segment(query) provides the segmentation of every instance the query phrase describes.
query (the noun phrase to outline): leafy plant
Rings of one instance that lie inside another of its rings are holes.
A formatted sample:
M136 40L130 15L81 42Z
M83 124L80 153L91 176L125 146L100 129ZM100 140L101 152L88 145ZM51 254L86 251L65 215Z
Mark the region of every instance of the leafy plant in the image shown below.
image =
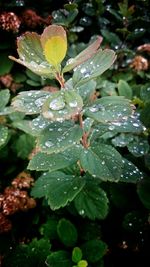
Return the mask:
M142 179L143 175L133 163L126 161L116 149L111 145L117 141L110 142L112 137L117 139L118 134L132 132L133 138L138 138L137 135L142 134L143 128L135 114L133 105L130 100L123 97L125 91L130 90L128 84L122 81L119 82L118 89L121 96L117 96L93 97L96 91L97 80L102 73L111 67L116 57L114 51L107 49L102 50L99 46L103 38L99 37L76 57L68 60L65 66L61 65L67 50L67 39L65 30L61 26L55 25L51 25L46 28L40 37L35 33L25 33L23 36L18 38L18 48L19 60L11 56L10 58L27 67L35 73L44 77L57 80L60 85L60 89L53 93L40 90L24 91L14 98L12 102L13 109L28 115L35 115L30 119L21 120L14 124L16 127L36 137L36 151L38 151L31 159L28 166L28 170L44 171L44 173L38 178L32 191L32 196L40 198L45 196L52 210L63 207L73 201L76 209L81 216L93 219L103 219L107 216L108 210L108 199L107 194L101 185L104 182L116 182L121 181L134 183ZM65 73L73 70L73 75L66 82L65 77Z

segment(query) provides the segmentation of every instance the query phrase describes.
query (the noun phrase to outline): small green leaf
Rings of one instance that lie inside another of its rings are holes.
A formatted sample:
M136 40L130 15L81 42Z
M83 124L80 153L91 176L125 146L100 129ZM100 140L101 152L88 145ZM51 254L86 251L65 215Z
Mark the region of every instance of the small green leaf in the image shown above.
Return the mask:
M99 122L108 122L119 121L126 117L130 116L131 115L133 111L133 107L131 106L130 101L121 96L106 96L96 100L92 106L85 109L85 115Z
M93 182L92 183L88 182L87 182L85 186L83 187L82 191L78 194L74 200L74 203L77 210L80 215L84 217L87 217L93 220L98 219L103 219L107 216L108 212L108 199L106 194L104 190L99 187L98 185Z
M116 57L114 51L112 50L106 49L104 50L98 50L95 54L94 56L93 56L84 63L78 66L77 69L74 70L73 81L74 86L76 87L80 86L90 80L96 78L109 68L110 68L114 61Z
M132 99L132 90L128 83L127 82L123 80L119 80L118 87L118 91L120 96L123 96L127 98L128 99Z
M82 149L82 147L77 145L67 149L64 151L57 154L53 153L54 154L48 154L40 152L39 152L33 157L29 163L28 168L28 169L32 170L41 171L49 170L50 172L64 168L65 168L77 162Z
M82 251L79 247L75 247L72 252L72 261L75 263L79 263L77 262L81 261L82 257Z
M41 112L41 109L43 105L47 98L51 95L49 92L43 91L37 91L31 90L33 91L26 91L19 93L14 99L13 97L12 105L16 111L24 112L26 114L37 114Z
M1 99L0 104L0 111L3 110L8 103L10 98L10 93L8 89L4 89L0 91L0 101Z
M47 257L46 261L46 265L49 267L72 267L72 264L70 259L69 254L68 252L61 250L56 251L58 252L53 252Z
M105 254L106 254L107 250L107 244L101 240L90 240L83 244L81 248L82 248L83 256L85 258L86 258L88 262L93 263L97 262L101 259L102 259Z
M69 147L70 147L76 144L75 143L79 142L82 136L83 132L80 126L78 125L73 124L72 122L66 121L62 123L59 122L51 123L42 133L37 140L37 143L40 148L42 152L45 152L49 154L54 153L59 153L57 152L63 151Z
M88 265L88 264L86 260L80 260L77 265L77 267L87 267Z
M77 194L81 191L85 184L85 181L80 177L76 177L72 175L67 175L63 173L58 171L58 172L47 173L42 175L36 182L32 190L32 195L39 198L45 196L48 200L48 202L50 206L53 210L66 206L66 204L74 199Z
M78 235L77 231L75 227L70 221L65 219L61 219L58 223L57 227L57 231L59 238L64 245L68 247L72 247L76 244L78 236Z

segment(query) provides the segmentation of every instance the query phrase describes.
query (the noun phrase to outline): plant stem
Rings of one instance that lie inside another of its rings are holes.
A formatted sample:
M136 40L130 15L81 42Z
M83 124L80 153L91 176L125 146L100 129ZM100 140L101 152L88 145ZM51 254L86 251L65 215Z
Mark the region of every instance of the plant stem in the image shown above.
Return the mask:
M65 88L65 81L63 77L64 76L59 73L56 74L56 79L57 79L61 86L61 88Z
M82 138L82 142L81 140L83 146L85 147L83 148L88 148L89 146L87 138L88 138L88 133L87 132L83 132ZM83 123L82 114L81 113L78 115L80 127L83 129L84 127L83 128Z

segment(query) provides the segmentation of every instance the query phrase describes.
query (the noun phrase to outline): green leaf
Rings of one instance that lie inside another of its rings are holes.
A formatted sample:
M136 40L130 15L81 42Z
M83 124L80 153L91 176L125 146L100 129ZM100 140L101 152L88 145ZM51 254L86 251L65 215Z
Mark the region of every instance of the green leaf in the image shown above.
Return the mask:
M113 147L108 145L102 144L98 145L96 143L93 147L82 151L81 154L80 159L80 163L82 167L85 171L87 171L94 177L100 178L100 180L104 181L108 181L115 182L119 180L122 172L122 160L121 156Z
M41 171L49 170L51 172L56 170L65 168L77 162L82 149L82 147L77 145L72 147L71 147L62 152L61 152L58 154L52 153L54 154L48 154L40 152L39 152L33 157L29 163L28 168L28 169L32 170Z
M123 168L122 173L120 178L120 182L131 183L136 183L141 180L143 179L143 175L137 167L131 162L124 158L123 161Z
M130 101L121 96L105 96L107 97L103 97L95 101L93 105L90 107L86 108L84 113L86 116L91 118L99 122L108 122L119 121L126 117L130 116L131 115L133 111L133 107L131 106Z
M64 219L60 219L62 220L59 220L57 227L57 231L59 238L64 245L68 247L73 247L76 243L78 238L78 234L76 229L74 225L68 220Z
M82 250L78 247L74 247L74 248L72 252L72 260L74 263L78 263L82 258Z
M43 105L47 98L51 95L49 92L43 91L37 91L31 90L33 91L26 91L19 93L14 99L13 97L12 106L13 106L15 110L22 112L23 112L30 115L31 114L37 114L41 112L41 109Z
M73 83L75 87L76 87L80 86L86 82L99 76L100 75L109 68L113 63L116 57L114 51L107 49L103 50L98 50L96 54L84 63L77 67L77 69L75 69L73 77Z
M41 81L41 77L40 77L31 71L32 70L26 69L26 74L30 80L31 80L35 82L40 83Z
M67 62L66 65L63 70L63 73L67 72L73 69L77 66L88 60L90 58L97 52L97 50L99 47L102 41L102 37L99 36L95 41L80 53L74 58L70 58Z
M118 87L118 91L120 96L123 96L127 98L128 99L132 99L132 90L128 83L127 82L123 80L119 80Z
M61 250L56 251L58 252L53 252L47 257L46 261L46 265L49 267L72 267L72 264L70 259L69 254L68 252Z
M76 208L78 212L81 216L90 218L92 220L99 219L103 219L107 216L108 212L108 199L106 194L105 191L96 184L93 182L87 182L85 186L83 187L82 191L78 194L74 200L74 203Z
M50 206L53 210L66 206L66 204L74 199L77 194L81 191L84 186L85 182L81 177L76 177L72 175L67 175L63 173L58 171L59 172L46 173L41 176L35 183L34 187L32 190L32 196L40 198L45 196L48 200L48 202Z
M143 180L142 182L138 184L137 191L139 197L144 206L149 210L150 210L150 183L148 179L147 180Z
M47 62L43 54L43 51L40 39L40 37L37 33L33 32L32 33L28 32L26 32L23 36L19 37L17 43L18 48L17 50L19 55L19 59L14 58L16 57L10 56L9 58L21 64L29 69L38 75L49 78L54 78L54 70L53 70L51 65Z
M61 90L61 91L53 93L48 98L44 104L42 108L42 114L44 118L50 119L54 121L61 121L61 122L66 119L70 119L73 116L79 113L82 108L83 104L82 98L81 98L79 94L72 90Z
M9 138L9 134L8 127L1 125L0 126L0 148L1 148L5 145L7 144Z
M41 83L40 82L32 81L34 80L27 79L26 82L28 85L35 87L41 86Z
M82 136L83 132L83 131L79 125L75 125L75 124L69 121L68 121L61 123L59 122L51 123L42 133L37 140L37 144L40 148L42 152L45 152L49 154L54 153L59 153L57 152L63 151L69 147L73 146L74 145L78 142L79 142Z
M10 73L11 70L14 64L8 57L8 53L3 52L1 53L0 54L1 63L0 66L0 76L3 75Z
M1 99L0 104L0 111L4 111L3 110L9 101L10 97L10 93L8 89L4 89L0 91L0 101Z
M103 258L104 255L106 254L107 250L108 247L106 243L101 240L90 240L83 244L81 248L82 248L83 255L84 259L85 257L89 263L94 263L98 261Z

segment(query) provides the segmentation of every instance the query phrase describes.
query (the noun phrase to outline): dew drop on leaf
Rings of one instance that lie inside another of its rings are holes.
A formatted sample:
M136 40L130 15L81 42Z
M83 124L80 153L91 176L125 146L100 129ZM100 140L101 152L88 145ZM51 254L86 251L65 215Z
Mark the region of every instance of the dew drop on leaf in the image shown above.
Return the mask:
M50 141L46 141L45 144L46 147L52 147L53 145L54 144Z
M60 98L53 99L50 103L49 105L50 109L58 111L56 110L60 110L64 108L65 107L65 103L62 98L63 97L58 97Z

